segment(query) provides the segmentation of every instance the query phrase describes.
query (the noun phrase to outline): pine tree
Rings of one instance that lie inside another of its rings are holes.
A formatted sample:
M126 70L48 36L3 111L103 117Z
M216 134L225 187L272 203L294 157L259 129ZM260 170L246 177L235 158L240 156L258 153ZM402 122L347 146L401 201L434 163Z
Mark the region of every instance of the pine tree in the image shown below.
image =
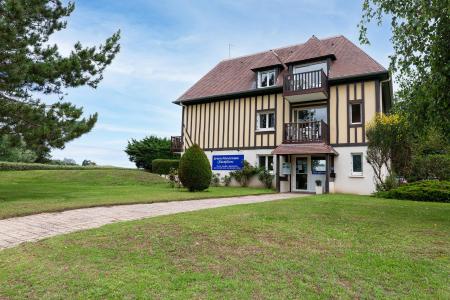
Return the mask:
M36 153L41 161L49 152L51 148L63 148L66 143L90 131L97 121L97 113L83 118L83 109L63 100L64 89L82 86L89 86L95 89L102 79L103 71L112 61L119 50L120 31L116 32L98 47L83 47L78 41L69 56L65 57L59 53L58 46L49 44L49 37L56 32L66 28L66 18L70 16L76 6L70 2L64 6L60 0L0 0L0 134L6 134L21 139ZM45 95L57 95L60 100L50 105L35 97L37 93Z

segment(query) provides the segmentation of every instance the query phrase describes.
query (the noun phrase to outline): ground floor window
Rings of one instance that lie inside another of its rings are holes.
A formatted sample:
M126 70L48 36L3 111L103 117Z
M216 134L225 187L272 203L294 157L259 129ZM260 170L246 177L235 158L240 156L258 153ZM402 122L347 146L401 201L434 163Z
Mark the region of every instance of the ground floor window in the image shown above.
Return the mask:
M315 156L311 157L311 166L312 174L326 174L326 161L325 157L313 157Z
M265 169L269 171L273 171L273 156L271 155L262 155L258 156L258 166Z
M357 176L362 176L363 174L363 163L362 165L363 158L363 154L361 153L353 153L351 154L352 158L352 175Z

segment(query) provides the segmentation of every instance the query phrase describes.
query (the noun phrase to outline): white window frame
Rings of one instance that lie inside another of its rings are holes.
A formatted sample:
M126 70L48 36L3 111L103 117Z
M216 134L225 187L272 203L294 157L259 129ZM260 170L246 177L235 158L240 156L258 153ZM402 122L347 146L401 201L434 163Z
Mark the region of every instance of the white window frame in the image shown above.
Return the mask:
M350 103L350 110L349 108L350 114L350 124L354 125L361 124L362 124L362 118L363 120L362 113L363 115L362 107L362 103ZM358 122L353 122L353 105L359 105L360 115L360 121Z
M319 61L321 62L316 62L307 64L303 64L295 65L293 68L293 72L294 74L320 70L322 69L326 75L328 72L327 73L328 67L328 65L326 61Z
M357 177L361 177L363 176L364 166L363 168L364 162L364 156L362 152L353 152L355 153L351 153L351 175ZM353 162L354 156L361 156L361 172L355 172L353 168L354 166Z
M256 131L258 132L271 131L275 131L276 121L275 111L273 110L267 110L265 111L261 111L257 112L256 117ZM269 127L269 114L273 114L274 116L274 127ZM263 115L265 119L266 117L266 128L260 128L260 120Z
M272 174L274 173L274 162L275 164L274 156L272 155L258 155L258 167L263 167L264 169L268 171ZM272 157L272 170L269 170L269 157ZM263 157L264 157L264 162L265 160L264 166L261 166L260 163L260 158Z
M258 88L265 88L275 86L276 84L277 79L276 69L269 69L271 70L259 71L258 74ZM271 73L274 73L274 81L273 85L269 85L269 76L267 78L267 84L266 86L262 86L262 75L265 74L269 75Z

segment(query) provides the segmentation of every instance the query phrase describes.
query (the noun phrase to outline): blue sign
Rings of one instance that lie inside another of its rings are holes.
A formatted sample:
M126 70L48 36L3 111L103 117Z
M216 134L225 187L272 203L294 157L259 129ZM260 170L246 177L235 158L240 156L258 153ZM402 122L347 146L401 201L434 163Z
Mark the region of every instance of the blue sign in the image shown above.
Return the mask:
M245 155L213 155L212 158L212 169L215 170L240 170L243 168L244 156Z

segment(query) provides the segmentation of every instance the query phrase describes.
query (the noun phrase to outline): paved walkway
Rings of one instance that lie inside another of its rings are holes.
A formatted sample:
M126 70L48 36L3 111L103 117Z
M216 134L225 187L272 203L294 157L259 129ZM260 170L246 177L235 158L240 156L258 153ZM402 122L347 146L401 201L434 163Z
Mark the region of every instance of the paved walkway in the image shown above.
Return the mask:
M167 202L163 203L122 205L107 207L98 207L77 209L54 213L45 213L21 217L0 220L0 249L12 247L25 242L29 242L41 240L49 237L77 231L100 227L106 224L123 221L135 220L145 218L199 210L203 209L242 204L254 203L270 201L303 196L298 194L286 194L273 194L211 199Z

